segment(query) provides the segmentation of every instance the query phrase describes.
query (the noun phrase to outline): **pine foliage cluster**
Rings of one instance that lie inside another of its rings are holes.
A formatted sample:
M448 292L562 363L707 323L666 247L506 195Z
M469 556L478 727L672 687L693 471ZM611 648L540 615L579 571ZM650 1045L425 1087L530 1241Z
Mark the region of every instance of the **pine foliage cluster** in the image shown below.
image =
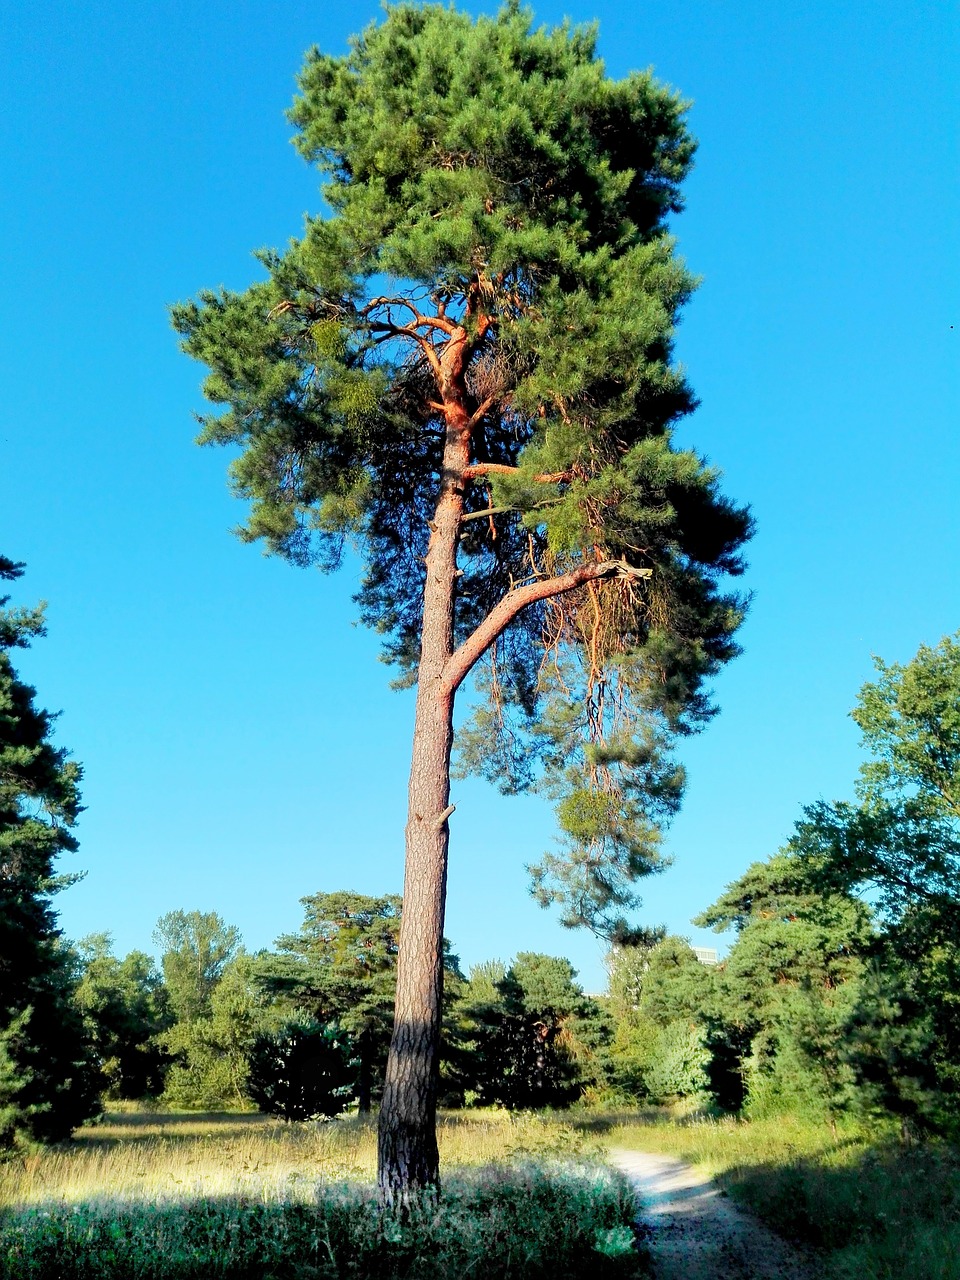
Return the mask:
M514 3L476 20L452 8L402 3L354 39L346 57L310 52L290 116L300 154L319 171L325 208L285 250L257 254L266 276L244 292L207 290L172 311L185 350L209 367L204 389L215 410L202 417L201 442L233 447L232 486L250 505L240 535L299 565L338 566L346 539L363 557L360 616L380 632L403 681L415 678L423 623L424 562L440 491L450 413L464 414L469 438L452 624L455 644L464 644L520 586L602 563L621 567L571 593L530 604L495 640L477 674L481 694L476 721L460 733L461 764L514 791L539 781L557 801L562 844L535 871L537 897L562 904L564 921L615 934L634 880L661 864L660 832L678 806L684 777L669 755L675 736L696 729L711 713L704 682L733 655L744 602L725 587L751 529L748 514L721 494L716 470L672 438L696 400L673 356L674 326L696 283L677 255L667 220L682 208L680 187L695 155L683 100L644 71L615 82L605 74L593 28L534 29L530 14Z

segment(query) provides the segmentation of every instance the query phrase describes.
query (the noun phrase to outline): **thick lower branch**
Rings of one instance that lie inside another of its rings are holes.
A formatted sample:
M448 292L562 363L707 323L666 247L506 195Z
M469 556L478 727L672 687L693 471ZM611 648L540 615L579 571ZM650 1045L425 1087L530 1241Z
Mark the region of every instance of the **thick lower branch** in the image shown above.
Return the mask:
M565 574L538 580L510 591L490 612L463 644L450 656L443 669L442 682L445 691L452 695L477 661L522 610L538 601L567 593L589 583L614 578L644 579L652 576L652 568L637 568L622 560L609 560L581 565Z
M511 465L491 462L478 462L465 467L463 471L463 479L468 480L474 480L491 474L519 476L523 474L520 468ZM568 471L535 474L524 478L539 483L561 483L572 479L572 473Z

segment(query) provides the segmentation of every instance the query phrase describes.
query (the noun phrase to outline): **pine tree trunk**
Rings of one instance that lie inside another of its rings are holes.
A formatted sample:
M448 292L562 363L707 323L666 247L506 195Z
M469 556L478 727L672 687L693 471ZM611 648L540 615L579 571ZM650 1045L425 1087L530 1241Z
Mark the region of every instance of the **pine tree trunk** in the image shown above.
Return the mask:
M381 1205L406 1211L422 1191L439 1189L439 1161L436 1134L436 1112L443 985L443 936L449 832L448 814L454 695L444 680L444 670L453 650L453 619L457 550L463 503L463 473L470 460L469 421L462 379L466 334L462 332L446 346L440 382L447 422L440 490L427 553L418 687L409 792L404 889L398 957L395 1020L387 1066L378 1137L378 1182Z

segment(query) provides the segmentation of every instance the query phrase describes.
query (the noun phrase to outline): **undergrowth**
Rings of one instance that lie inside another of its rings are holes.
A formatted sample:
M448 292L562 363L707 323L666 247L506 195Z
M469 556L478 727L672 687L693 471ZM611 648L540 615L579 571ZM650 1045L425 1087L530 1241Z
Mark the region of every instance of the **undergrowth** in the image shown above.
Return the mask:
M442 1200L425 1204L405 1222L378 1214L370 1184L320 1187L314 1201L267 1202L231 1197L145 1203L105 1201L10 1210L3 1215L0 1275L4 1280L249 1280L460 1280L466 1276L494 1280L573 1280L588 1275L594 1280L630 1280L646 1274L646 1256L634 1248L632 1196L623 1180L597 1165L546 1168L525 1164L468 1172L446 1179Z
M598 1138L553 1116L486 1111L444 1114L438 1123L444 1195L403 1222L378 1214L373 1191L376 1156L376 1124L367 1118L345 1117L326 1124L282 1124L261 1116L152 1113L128 1110L77 1132L74 1142L0 1163L0 1280L362 1280L567 1280L630 1280L646 1274L646 1253L635 1248L633 1197L623 1179L600 1164Z

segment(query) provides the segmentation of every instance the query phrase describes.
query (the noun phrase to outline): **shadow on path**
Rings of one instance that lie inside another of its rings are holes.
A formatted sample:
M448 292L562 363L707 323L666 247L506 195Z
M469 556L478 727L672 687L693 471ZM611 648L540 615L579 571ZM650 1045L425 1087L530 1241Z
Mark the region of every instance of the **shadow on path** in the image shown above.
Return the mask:
M763 1224L730 1202L713 1182L691 1166L669 1156L617 1149L609 1151L610 1162L630 1177L642 1205L637 1218L653 1255L657 1280L817 1280L818 1273L811 1255L784 1241Z

